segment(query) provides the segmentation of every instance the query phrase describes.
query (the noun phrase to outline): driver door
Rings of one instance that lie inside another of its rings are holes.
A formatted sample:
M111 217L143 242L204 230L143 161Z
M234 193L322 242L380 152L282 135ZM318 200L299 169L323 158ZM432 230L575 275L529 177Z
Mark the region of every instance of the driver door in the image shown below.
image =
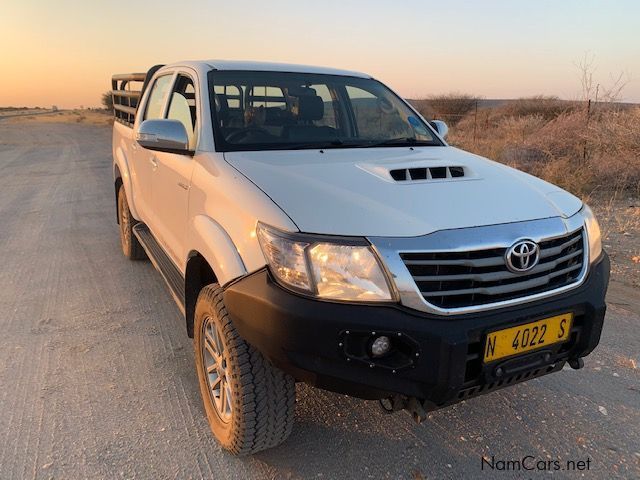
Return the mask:
M153 202L152 185L156 169L156 152L142 148L135 139L131 142L133 159L132 166L132 174L134 202L143 222L153 230L155 214ZM149 98L144 106L145 110L141 117L140 122L150 119L159 119L163 117L166 102L173 78L173 72L156 78L151 87Z
M185 246L188 216L188 208L189 192L194 162L192 155L164 152L157 151L155 155L157 166L153 179L153 200L155 220L155 227L153 231L156 238L178 267L182 268L186 258ZM199 111L196 83L188 73L178 73L170 93L165 118L179 121L184 125L189 141L189 150L196 151L199 131L198 127Z

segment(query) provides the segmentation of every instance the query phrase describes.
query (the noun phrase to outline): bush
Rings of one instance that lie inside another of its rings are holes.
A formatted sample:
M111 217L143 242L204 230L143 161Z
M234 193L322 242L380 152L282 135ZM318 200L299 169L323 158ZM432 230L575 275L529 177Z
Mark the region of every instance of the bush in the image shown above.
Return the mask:
M431 119L441 119L452 125L457 124L466 114L475 109L478 98L472 94L454 93L450 93L444 95L432 96L414 101L415 108L426 118Z
M505 103L500 109L505 116L521 116L536 115L540 116L546 120L550 120L557 117L562 114L576 109L579 105L575 102L561 100L557 97L551 96L533 96L535 97L522 98Z
M617 106L598 105L588 116L585 103L560 102L571 107L551 107L548 101L542 98L540 107L535 105L535 99L527 99L527 102L516 102L512 105L480 109L476 118L469 115L465 117L450 131L449 142L464 149L523 170L545 179L579 195L586 195L596 190L603 191L625 190L636 194L640 193L640 107L621 108Z

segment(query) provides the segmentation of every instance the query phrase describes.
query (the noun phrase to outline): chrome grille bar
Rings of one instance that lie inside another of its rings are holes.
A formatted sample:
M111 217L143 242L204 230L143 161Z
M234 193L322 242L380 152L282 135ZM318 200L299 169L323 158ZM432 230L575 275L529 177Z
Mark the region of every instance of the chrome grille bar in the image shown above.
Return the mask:
M405 260L405 264L408 266L415 265L455 265L473 267L485 267L503 265L504 263L504 257L502 256L480 259L440 260Z
M581 263L572 266L545 276L513 284L503 286L475 288L456 290L420 292L426 297L465 295L473 294L494 295L508 293L525 290L535 287L548 284L550 280L556 277L576 270L582 267Z
M583 282L588 270L588 245L581 214L567 218L555 217L546 219L452 230L443 230L419 237L369 237L370 241L394 280L401 303L410 308L443 315L449 315L482 311L528 302L560 293L578 286ZM531 271L515 273L506 268L505 255L510 246L522 239L532 240L540 246L539 262Z
M555 287L574 282L584 264L583 234L581 229L563 237L539 243L541 263L528 272L522 273L515 273L508 270L505 261L506 248L461 252L441 252L401 253L401 257L407 266L423 297L429 302L443 308L466 306L489 303L511 297L513 293L540 289L550 285ZM452 257L474 257L472 258L450 258Z
M418 282L429 281L439 281L472 280L477 282L498 281L513 278L521 278L523 275L501 270L500 272L492 272L481 274L438 275L422 276L413 276L414 280ZM583 250L581 249L549 262L539 264L528 273L533 275L555 269L559 264L579 256L583 254ZM502 259L502 264L504 264L504 259Z

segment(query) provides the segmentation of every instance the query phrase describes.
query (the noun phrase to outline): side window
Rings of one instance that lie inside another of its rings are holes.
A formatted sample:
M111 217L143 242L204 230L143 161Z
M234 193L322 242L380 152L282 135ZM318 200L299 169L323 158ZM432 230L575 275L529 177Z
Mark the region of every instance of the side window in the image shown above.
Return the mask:
M167 118L180 121L185 127L189 141L189 146L190 150L195 150L197 139L197 113L194 83L191 78L184 75L178 75L171 97Z
M386 97L379 97L370 92L360 88L346 85L346 91L352 106L356 122L358 133L361 138L374 140L379 138L410 137L414 136L409 123L402 118L397 108Z
M159 77L154 83L147 104L145 114L143 118L144 120L151 119L157 119L162 118L164 102L169 88L172 75L170 74Z

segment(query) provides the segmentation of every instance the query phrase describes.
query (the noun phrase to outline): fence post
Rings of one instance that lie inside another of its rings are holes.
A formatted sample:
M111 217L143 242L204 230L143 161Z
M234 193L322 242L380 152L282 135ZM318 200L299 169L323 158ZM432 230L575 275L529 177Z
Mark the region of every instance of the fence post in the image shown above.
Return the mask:
M476 99L475 103L474 122L473 138L474 144L475 146L477 143L477 122L478 104L478 100Z
M591 112L591 101L589 98L587 105L587 114L586 119L585 130L588 130ZM583 145L583 160L587 159L588 152L587 147L587 143L588 133L585 137Z

